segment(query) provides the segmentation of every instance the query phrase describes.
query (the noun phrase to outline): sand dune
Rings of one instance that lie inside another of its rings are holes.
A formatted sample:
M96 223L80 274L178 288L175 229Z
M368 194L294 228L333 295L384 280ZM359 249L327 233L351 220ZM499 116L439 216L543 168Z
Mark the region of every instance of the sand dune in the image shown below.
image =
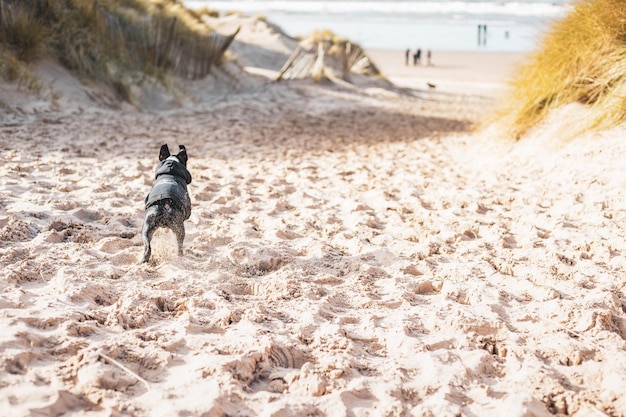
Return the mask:
M523 142L513 143L492 132L470 132L470 126L494 101L475 80L474 88L439 91L409 85L389 90L373 87L349 89L306 82L276 83L250 75L235 93L208 97L203 103L167 113L104 109L102 105L14 116L0 127L2 158L0 182L0 410L12 416L465 416L626 415L626 381L625 178L622 172L625 128L558 143L555 125L544 126ZM177 258L173 234L164 231L155 237L151 264L137 265L143 250L140 235L144 198L150 187L160 144L188 147L193 213L187 224L186 256ZM494 76L492 83L502 88L502 76Z

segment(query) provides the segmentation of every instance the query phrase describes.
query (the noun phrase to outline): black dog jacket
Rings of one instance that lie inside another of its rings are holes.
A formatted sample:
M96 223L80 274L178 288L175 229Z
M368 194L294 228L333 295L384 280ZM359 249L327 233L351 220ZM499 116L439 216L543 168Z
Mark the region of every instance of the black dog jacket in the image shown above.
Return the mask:
M150 192L146 198L146 209L157 202L164 199L171 199L179 204L184 215L184 219L189 219L191 212L191 203L187 188L187 184L191 182L192 178L187 168L174 157L169 157L157 164L155 175L155 182Z

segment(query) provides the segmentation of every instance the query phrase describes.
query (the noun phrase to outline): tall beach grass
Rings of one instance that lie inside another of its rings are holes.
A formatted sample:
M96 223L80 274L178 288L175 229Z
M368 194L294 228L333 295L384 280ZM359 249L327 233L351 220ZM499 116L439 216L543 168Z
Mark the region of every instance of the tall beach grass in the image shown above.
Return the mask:
M213 31L202 17L210 11L190 11L174 0L0 0L0 52L5 51L1 56L15 58L26 63L45 57L59 61L63 65L83 78L108 83L119 91L126 91L125 85L132 79L140 79L145 75L160 77L164 74L171 73L184 78L195 79L206 77L214 65L219 65L225 51L234 37L223 36Z
M543 120L554 110L567 104L580 103L586 107L585 117L578 121L574 129L579 133L592 129L608 128L626 121L626 2L622 0L580 0L574 3L570 13L560 21L556 22L543 39L538 50L521 69L512 82L510 95L504 104L501 116L518 139Z

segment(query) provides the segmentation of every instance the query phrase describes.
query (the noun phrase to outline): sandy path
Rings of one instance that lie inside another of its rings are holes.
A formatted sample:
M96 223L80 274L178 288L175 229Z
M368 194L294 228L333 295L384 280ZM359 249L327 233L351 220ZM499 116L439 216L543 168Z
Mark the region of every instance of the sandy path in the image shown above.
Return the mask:
M376 90L351 90L296 83L261 88L228 98L204 111L149 115L89 111L0 127L0 318L0 408L16 416L92 415L151 416L403 416L508 415L512 416L577 415L626 415L626 307L624 201L626 182L622 173L623 128L592 139L582 138L558 149L541 138L517 145L465 132L478 113L476 105L490 101L479 94L453 95L419 89L401 93ZM176 258L173 235L164 232L155 238L153 263L137 267L142 250L139 229L159 145L188 146L193 214L187 225L186 257Z

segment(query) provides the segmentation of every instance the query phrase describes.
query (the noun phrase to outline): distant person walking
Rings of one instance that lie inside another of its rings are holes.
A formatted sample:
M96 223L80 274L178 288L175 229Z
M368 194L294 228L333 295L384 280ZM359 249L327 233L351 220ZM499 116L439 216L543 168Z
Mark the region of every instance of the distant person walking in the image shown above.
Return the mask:
M421 56L421 50L422 49L418 48L413 56L414 60L414 66L418 65L420 64Z
M483 24L479 25L478 26L478 45L480 46L484 46L486 45L487 35L487 25L481 25Z
M432 54L431 55L431 50L428 50L427 53L427 64L428 66L432 66L431 58Z
M407 66L409 65L410 49L406 49L405 54L405 65Z

